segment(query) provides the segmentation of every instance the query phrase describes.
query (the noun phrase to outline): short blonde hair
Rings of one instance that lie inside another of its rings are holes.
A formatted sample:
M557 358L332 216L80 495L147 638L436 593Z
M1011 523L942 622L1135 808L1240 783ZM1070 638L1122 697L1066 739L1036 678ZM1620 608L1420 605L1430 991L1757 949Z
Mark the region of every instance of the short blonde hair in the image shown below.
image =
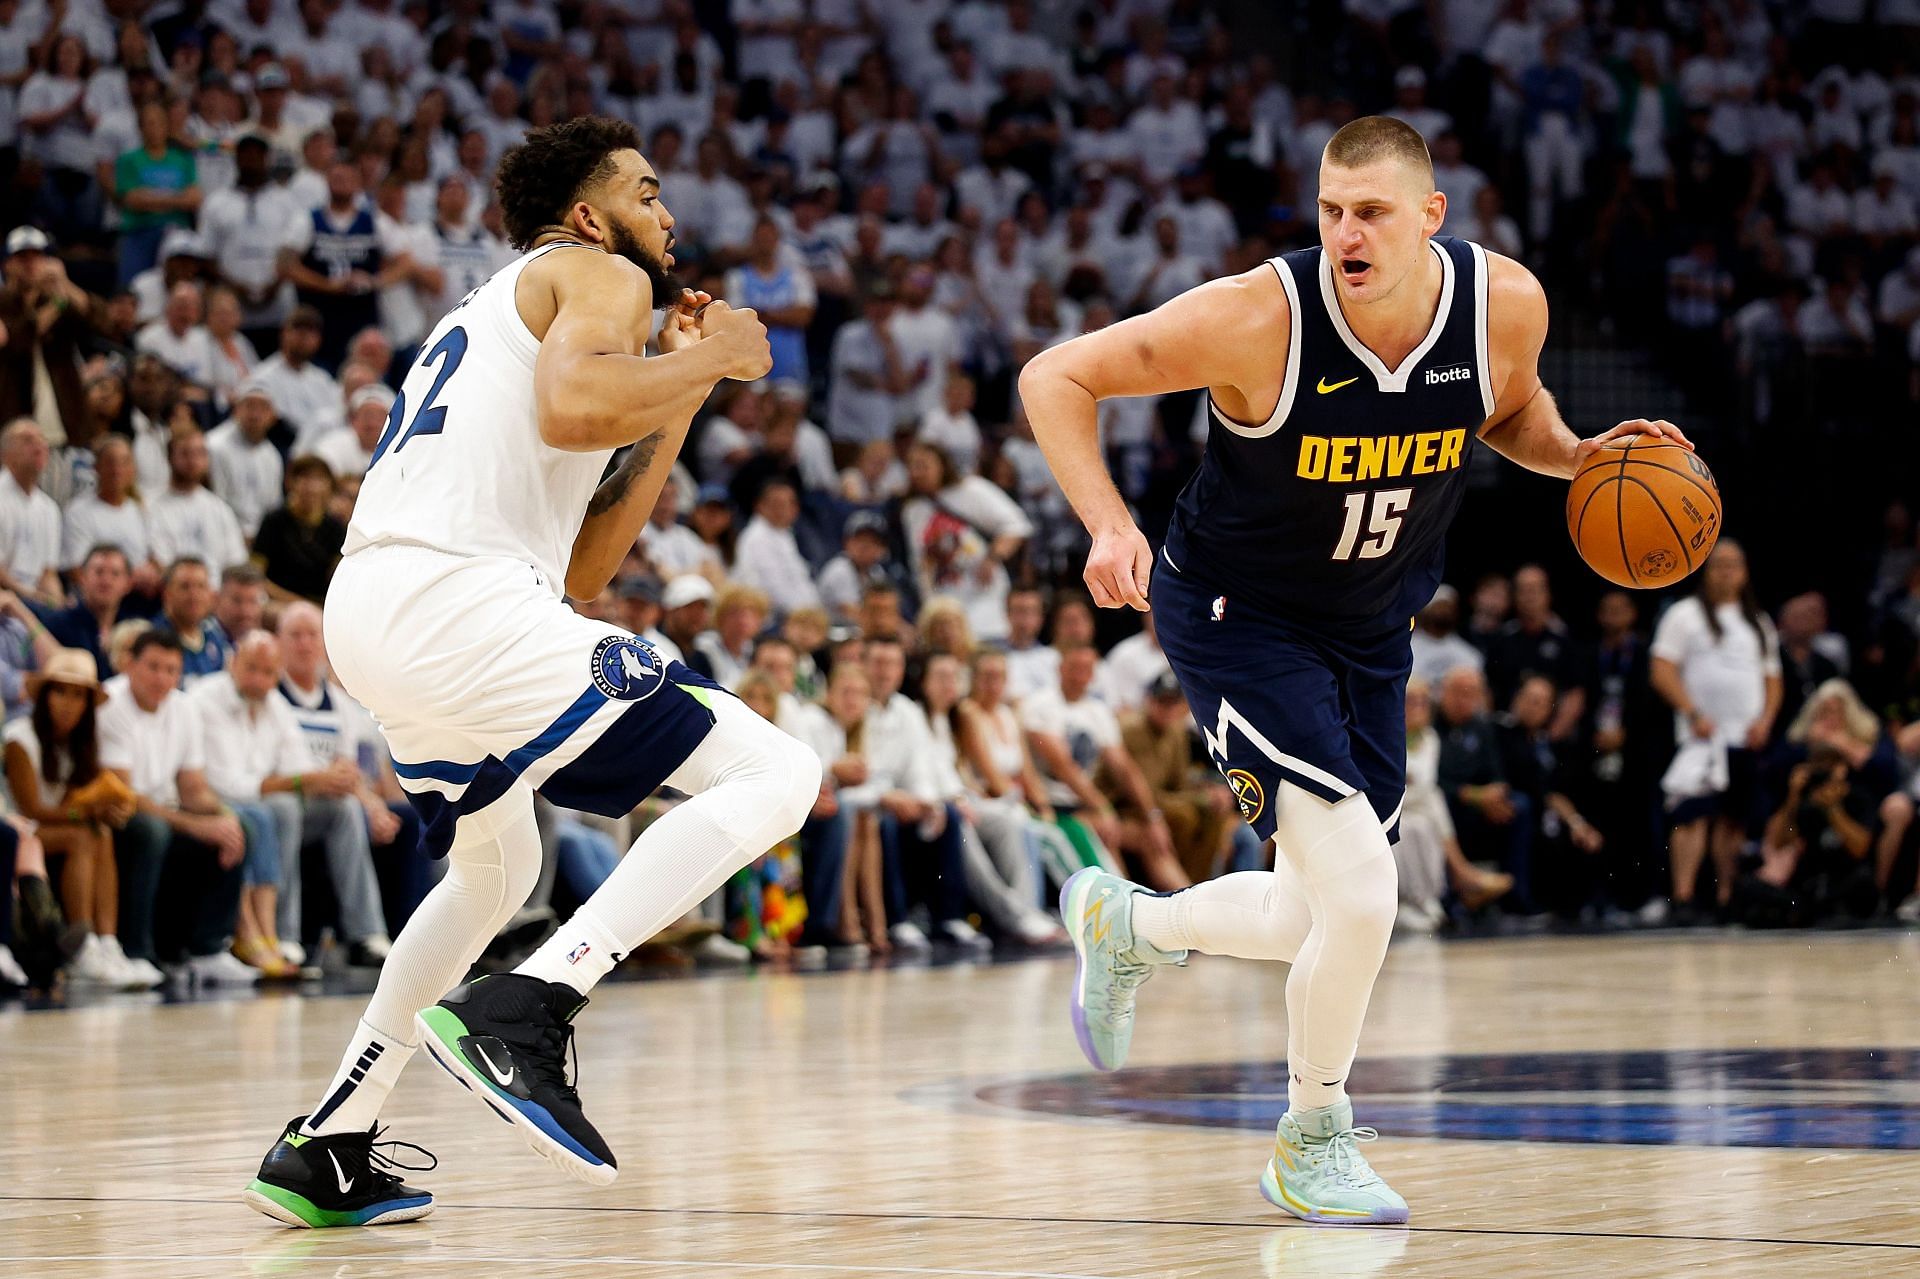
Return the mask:
M1428 190L1433 190L1433 166L1430 152L1422 135L1410 125L1394 117L1374 115L1357 118L1338 129L1327 142L1323 155L1325 163L1342 168L1361 168L1378 161L1389 160L1413 166L1420 172Z

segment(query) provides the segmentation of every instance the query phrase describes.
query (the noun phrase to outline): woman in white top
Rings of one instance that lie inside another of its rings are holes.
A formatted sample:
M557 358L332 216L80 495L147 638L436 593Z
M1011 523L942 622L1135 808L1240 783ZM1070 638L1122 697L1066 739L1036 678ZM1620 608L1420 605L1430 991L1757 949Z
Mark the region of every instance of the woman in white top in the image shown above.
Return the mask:
M877 954L891 951L885 907L884 872L878 817L879 785L871 780L865 754L866 723L871 706L871 686L860 663L842 660L832 670L823 708L808 706L796 722L797 733L822 759L824 781L839 812L845 814L851 827L833 935L841 945L858 946L865 940ZM817 805L816 816L832 816Z
M986 641L1002 640L1007 634L1006 600L1011 584L1005 564L1017 555L1033 532L1033 524L1014 499L982 476L962 476L941 448L919 441L907 450L909 492L900 512L910 563L925 599L942 593L956 597L965 609L973 634Z
M60 900L68 920L91 931L68 969L74 979L123 988L152 988L164 979L152 963L127 957L118 941L118 878L111 831L134 815L134 800L124 789L110 796L92 794L90 784L101 778L96 713L104 697L93 656L77 649L59 649L26 682L32 713L9 723L4 730L4 768L14 807L26 819L35 823L45 853L66 859L60 878Z
M1028 945L1049 944L1064 935L1051 916L1040 909L1040 863L1026 837L1027 813L1018 803L1006 797L1004 780L994 776L993 759L984 736L983 712L963 701L962 668L959 657L942 651L927 658L920 700L928 718L934 751L932 771L941 799L953 804L962 818L962 848L968 888L975 902L1000 933ZM963 760L976 778L984 768L1003 792L997 797L970 788L960 770Z
M1757 820L1757 754L1768 743L1782 698L1782 671L1775 629L1756 603L1742 547L1723 537L1700 573L1695 594L1673 606L1659 621L1650 650L1652 687L1676 710L1676 732L1681 745L1663 783L1673 827L1671 841L1672 902L1676 911L1690 911L1699 872L1711 848L1719 904L1729 901L1737 856Z
M972 659L970 692L961 705L973 727L964 756L966 773L979 805L998 804L1017 809L1024 818L1022 833L1055 888L1083 864L1065 835L1054 823L1054 814L1043 780L1028 751L1026 735L1013 706L1006 700L1008 685L1007 655L997 650L979 650Z

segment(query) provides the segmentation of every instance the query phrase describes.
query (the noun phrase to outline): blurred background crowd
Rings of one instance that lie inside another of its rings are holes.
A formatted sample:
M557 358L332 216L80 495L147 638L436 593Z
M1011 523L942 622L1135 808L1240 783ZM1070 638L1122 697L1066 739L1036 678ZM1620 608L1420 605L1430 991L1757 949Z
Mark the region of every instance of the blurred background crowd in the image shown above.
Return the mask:
M681 962L798 961L1058 945L1049 887L1084 863L1122 864L1157 889L1271 861L1236 817L1143 617L1094 613L1077 585L1084 537L1048 476L1014 386L1034 353L1316 238L1315 167L1326 137L1357 113L1394 113L1427 137L1451 232L1526 262L1546 283L1556 321L1542 372L1583 434L1638 415L1681 421L1720 475L1732 536L1697 577L1667 594L1602 591L1559 534L1561 490L1478 453L1444 588L1418 618L1401 875L1405 930L1913 922L1920 721L1920 562L1912 512L1920 447L1920 0L1084 0L0 0L0 693L6 705L0 984L247 983L377 962L434 875L373 724L327 673L320 608L359 484L398 388L435 319L510 258L491 191L495 163L532 126L595 111L635 122L675 219L682 282L760 310L775 358L763 383L722 384L613 588L577 608L619 622L717 678L821 753L828 776L807 826L673 932ZM1151 538L1194 465L1206 417L1192 394L1102 404L1103 446ZM667 795L617 823L542 807L548 873L495 952L508 960L595 886Z

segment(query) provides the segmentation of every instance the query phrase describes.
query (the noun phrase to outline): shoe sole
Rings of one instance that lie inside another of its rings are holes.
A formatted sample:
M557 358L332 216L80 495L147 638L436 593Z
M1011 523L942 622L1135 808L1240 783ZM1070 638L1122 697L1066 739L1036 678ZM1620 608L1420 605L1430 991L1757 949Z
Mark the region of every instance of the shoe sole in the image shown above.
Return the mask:
M1092 889L1093 882L1101 872L1097 867L1087 867L1075 872L1062 886L1059 903L1060 912L1076 955L1076 976L1070 999L1071 1018L1077 1041L1085 1057L1098 1071L1109 1072L1118 1069L1124 1062L1104 1063L1094 1045L1085 1013L1084 1000L1087 960L1082 924L1086 899Z
M1410 1216L1408 1208L1386 1209L1370 1212L1315 1207L1293 1197L1273 1174L1271 1160L1260 1177L1259 1191L1267 1202L1295 1217L1312 1224L1342 1226L1387 1225L1406 1225Z
M306 1229L386 1225L416 1220L429 1215L434 1207L431 1195L405 1199L352 1212L322 1209L297 1193L255 1179L243 1191L242 1200L257 1211L291 1227Z
M458 1048L458 1038L470 1032L451 1011L436 1005L416 1014L416 1023L424 1033L423 1044L431 1058L492 1114L520 1130L530 1149L570 1177L590 1185L607 1186L618 1177L617 1167L595 1161L541 1124L543 1118L557 1130L558 1126L543 1108L501 1090L486 1074L475 1068Z

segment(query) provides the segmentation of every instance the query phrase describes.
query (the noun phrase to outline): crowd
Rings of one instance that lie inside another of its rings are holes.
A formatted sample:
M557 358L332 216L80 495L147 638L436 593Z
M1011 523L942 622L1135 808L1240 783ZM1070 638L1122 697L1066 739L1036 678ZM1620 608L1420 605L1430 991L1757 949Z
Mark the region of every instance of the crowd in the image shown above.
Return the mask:
M1034 353L1314 238L1316 157L1334 128L1366 110L1395 113L1428 137L1451 231L1528 262L1587 330L1651 348L1684 388L1721 401L1723 440L1759 441L1770 428L1878 423L1919 400L1920 7L1905 0L1671 0L1316 0L1248 39L1243 5L1205 0L573 0L0 0L0 468L0 670L14 911L0 911L0 983L63 965L74 980L143 987L176 963L203 982L299 976L326 933L350 962L373 964L434 876L377 731L326 671L319 604L395 394L435 319L510 258L490 183L497 158L532 126L593 111L633 121L662 180L684 282L759 310L774 350L770 377L718 391L613 588L575 606L628 627L722 682L819 752L829 774L810 820L683 930L713 959L1057 943L1047 888L1079 864L1123 864L1158 889L1264 861L1206 755L1146 622L1096 616L1074 586L1084 545L1025 423L1015 378ZM1512 540L1461 539L1447 587L1419 618L1402 848L1403 925L1421 932L1498 912L1622 924L1718 917L1765 924L1913 910L1910 838L1920 711L1920 579L1908 506L1893 502L1872 584L1825 599L1755 565L1778 620L1760 611L1738 547L1725 546L1685 600L1606 594L1589 624L1555 614L1546 569L1518 563ZM1114 473L1151 533L1191 468L1205 418L1192 395L1103 403L1099 421ZM550 866L514 937L590 891L666 796L619 824L542 807ZM1894 466L1859 479L1872 510L1904 495Z

